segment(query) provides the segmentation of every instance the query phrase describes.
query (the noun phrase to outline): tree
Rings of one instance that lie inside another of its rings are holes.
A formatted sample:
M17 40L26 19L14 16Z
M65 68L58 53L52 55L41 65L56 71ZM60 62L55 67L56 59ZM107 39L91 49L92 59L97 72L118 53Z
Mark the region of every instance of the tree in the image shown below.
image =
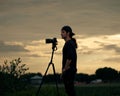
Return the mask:
M84 73L80 73L76 75L76 81L89 83L89 75Z
M9 74L14 76L18 78L22 75L25 74L25 73L29 68L24 67L27 65L25 64L21 64L22 61L21 58L17 58L19 59L15 59L10 62L9 63L9 65L7 60L5 60L3 65L0 65L0 72Z
M0 65L0 94L2 94L2 95L6 93L6 91L13 91L11 92L18 90L25 88L24 87L24 85L20 78L24 73L25 75L25 72L30 68L26 68L26 64L21 64L22 61L21 58L17 58L19 59L15 59L11 61L10 60L9 64L7 60L5 60L3 65Z
M103 80L104 81L112 81L117 79L118 77L118 71L115 70L115 69L107 67L103 67L105 68L101 68L97 69L95 73L96 73L97 78L99 78Z
M89 80L90 82L97 79L95 74L91 74L90 76L89 74Z

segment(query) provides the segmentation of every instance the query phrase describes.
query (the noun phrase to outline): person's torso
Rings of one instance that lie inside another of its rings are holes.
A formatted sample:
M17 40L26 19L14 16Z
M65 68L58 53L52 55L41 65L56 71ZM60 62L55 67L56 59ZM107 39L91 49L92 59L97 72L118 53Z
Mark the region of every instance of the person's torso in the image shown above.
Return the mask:
M62 68L64 68L66 63L66 60L69 59L71 60L70 68L76 70L77 68L76 69L77 57L75 44L72 40L70 40L66 42L63 48L63 55Z

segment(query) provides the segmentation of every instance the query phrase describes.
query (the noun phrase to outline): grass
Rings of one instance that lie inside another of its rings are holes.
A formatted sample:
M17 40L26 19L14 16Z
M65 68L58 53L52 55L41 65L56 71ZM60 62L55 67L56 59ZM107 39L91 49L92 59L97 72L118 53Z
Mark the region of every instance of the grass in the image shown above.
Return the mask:
M79 86L81 87L77 86L76 88L77 96L120 96L120 90L119 92L120 88L120 84L116 85L117 84L104 84L100 85L93 85Z
M120 96L120 84L100 84L96 85L98 84L92 85L94 84L90 84L88 85L80 85L75 87L77 96ZM15 92L13 93L6 93L6 95L4 96L36 96L36 93L38 89L37 87L30 87L29 89ZM57 96L56 87L53 85L43 85L39 92L40 92L39 96ZM67 96L65 92L64 87L65 86L61 85L59 87L59 92L60 96Z

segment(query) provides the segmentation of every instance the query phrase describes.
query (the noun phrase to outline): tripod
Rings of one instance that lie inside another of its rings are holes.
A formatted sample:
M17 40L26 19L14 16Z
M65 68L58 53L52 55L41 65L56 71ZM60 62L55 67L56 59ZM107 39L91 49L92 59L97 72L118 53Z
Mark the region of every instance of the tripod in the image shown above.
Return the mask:
M56 43L52 43L52 52L51 59L45 72L41 82L39 86L38 90L36 94L36 96L40 96L39 95L40 92L39 92L41 88L46 75L50 66L51 65L52 65L54 76L56 82L57 94L59 96L58 85L57 79L56 75L55 68L53 61L54 50L55 52L57 50Z

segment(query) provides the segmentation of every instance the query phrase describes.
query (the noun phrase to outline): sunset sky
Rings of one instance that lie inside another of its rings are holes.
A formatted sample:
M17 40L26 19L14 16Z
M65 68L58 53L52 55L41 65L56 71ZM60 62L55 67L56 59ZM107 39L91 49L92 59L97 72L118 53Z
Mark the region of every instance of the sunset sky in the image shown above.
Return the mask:
M64 44L64 40L62 40L60 35L61 33L61 28L65 25L70 25L76 34L75 38L77 39L78 45L77 53L78 55L78 59L77 63L78 73L86 73L91 74L95 73L95 70L102 67L110 67L114 68L120 72L120 0L0 0L0 64L3 64L4 59L10 60L15 59L19 57L22 59L22 63L26 63L29 68L29 72L39 72L44 73L48 65L50 59L51 53L51 44L46 44L45 41L46 38L51 38L56 37L58 40L58 46L57 44L58 50L55 52L53 61L55 65L56 72L61 73L62 57L62 48ZM51 67L48 73L51 73Z

